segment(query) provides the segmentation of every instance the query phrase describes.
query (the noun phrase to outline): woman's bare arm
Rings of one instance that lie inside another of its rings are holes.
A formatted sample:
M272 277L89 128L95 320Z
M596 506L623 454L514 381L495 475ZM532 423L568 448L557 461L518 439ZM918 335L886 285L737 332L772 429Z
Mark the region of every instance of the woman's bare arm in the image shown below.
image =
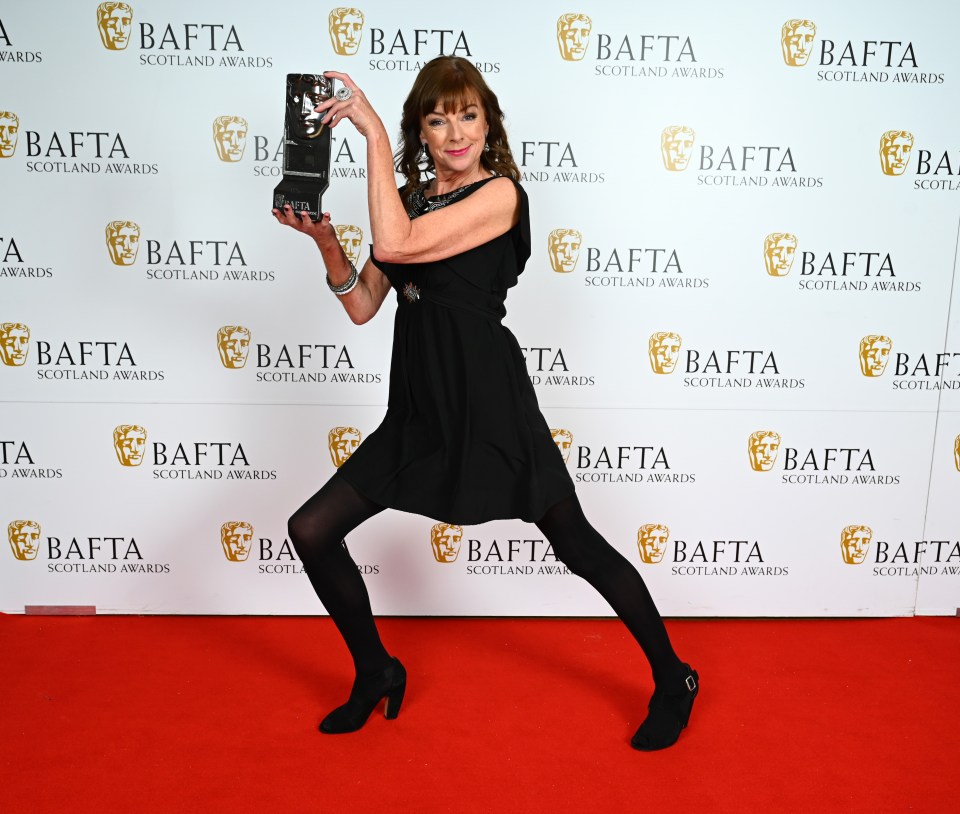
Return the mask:
M330 221L330 213L324 213L320 221L313 222L306 212L296 213L288 207L272 211L279 222L305 234L312 238L320 251L326 273L332 285L337 286L342 285L348 281L352 272L349 262L338 240ZM362 324L370 320L378 311L390 288L390 283L384 274L368 259L359 273L358 282L350 292L338 297L351 320L356 324Z

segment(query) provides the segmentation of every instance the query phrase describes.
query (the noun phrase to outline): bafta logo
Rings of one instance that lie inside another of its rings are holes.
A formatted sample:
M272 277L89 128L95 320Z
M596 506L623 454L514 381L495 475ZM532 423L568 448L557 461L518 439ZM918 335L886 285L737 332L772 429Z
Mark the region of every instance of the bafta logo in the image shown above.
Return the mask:
M571 431L563 428L550 429L553 440L563 457L564 463L568 463L572 445L573 437Z
M431 543L435 560L439 563L451 563L456 561L461 545L463 530L461 526L447 523L437 523L431 529Z
M361 228L355 225L343 224L334 227L339 242L343 250L347 257L354 266L359 266L360 260L360 255L363 238L363 232Z
M8 158L13 156L17 147L19 128L19 117L14 113L10 111L0 111L0 158Z
M339 426L331 429L328 434L328 448L334 465L338 468L350 458L361 442L362 436L358 429L346 426Z
M332 45L336 54L343 56L353 56L358 52L363 32L364 16L361 10L353 7L337 7L330 11L328 18L329 30Z
M136 467L142 463L145 451L147 432L144 427L137 425L118 425L113 432L113 442L115 451L120 464L127 467Z
M781 444L781 437L777 432L768 430L761 430L751 433L748 439L748 450L750 465L753 471L764 472L771 471L776 461L779 448Z
M650 335L648 350L649 359L653 372L657 374L669 374L673 372L678 361L682 340L680 336L673 332L656 332Z
M661 135L661 154L665 168L670 171L682 171L686 169L691 159L695 137L695 133L691 127L679 125L665 127Z
M221 161L228 162L239 162L243 156L247 139L248 125L247 120L240 116L222 115L214 119L213 126L213 136L218 156Z
M806 65L811 53L816 33L816 26L811 20L799 19L790 19L783 24L781 32L781 45L784 62L789 66L801 67Z
M116 220L108 223L105 230L106 236L106 242L112 264L120 266L130 266L135 262L139 246L140 236L140 228L136 223L129 221Z
M221 542L224 554L229 562L243 562L248 559L253 543L253 528L251 524L245 521L228 521L221 526Z
M30 561L36 559L39 550L41 529L38 522L30 520L16 520L8 523L8 539L14 555L19 561Z
M841 551L844 563L851 565L857 565L863 563L866 558L873 533L870 527L863 525L848 525L841 531Z
M776 232L767 235L764 241L764 258L767 275L778 277L788 275L792 267L798 243L797 237L793 234Z
M242 369L246 364L251 338L251 332L243 326L222 326L217 333L217 345L221 363L227 369Z
M590 17L584 14L576 13L568 13L560 16L557 21L557 40L561 57L566 61L581 61L586 52L592 27L592 21Z
M568 273L574 271L578 261L582 238L581 232L571 228L558 228L550 232L548 236L548 253L551 266L554 272L561 273Z
M861 339L859 347L859 358L861 373L867 377L878 377L883 374L892 349L892 341L889 337L881 335L868 335Z
M27 358L29 347L30 331L29 327L21 323L0 323L0 359L6 366L21 366L25 364Z
M882 172L889 176L899 176L905 173L914 144L914 135L906 130L891 130L886 132L881 136L879 152Z
M955 466L958 472L960 472L960 434L955 438L954 445L954 460Z
M97 25L103 46L109 50L124 50L128 46L131 31L133 10L131 6L124 2L102 2L97 9Z
M669 541L669 528L661 524L650 523L640 527L637 534L637 543L642 562L649 564L661 563Z

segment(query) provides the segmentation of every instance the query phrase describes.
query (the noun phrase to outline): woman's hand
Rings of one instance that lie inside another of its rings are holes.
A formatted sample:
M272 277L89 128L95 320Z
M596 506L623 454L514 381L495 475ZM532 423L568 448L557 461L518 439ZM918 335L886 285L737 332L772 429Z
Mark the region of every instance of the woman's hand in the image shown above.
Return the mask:
M336 233L331 223L331 216L329 212L323 213L319 221L314 222L306 211L296 212L287 204L281 209L273 209L272 212L278 222L305 234L313 239L319 247L339 245Z
M328 70L323 76L339 80L343 88L349 89L350 95L345 99L340 99L336 95L317 106L314 110L324 114L320 122L332 129L345 119L349 119L361 135L367 138L377 130L385 132L382 122L363 92L347 74Z

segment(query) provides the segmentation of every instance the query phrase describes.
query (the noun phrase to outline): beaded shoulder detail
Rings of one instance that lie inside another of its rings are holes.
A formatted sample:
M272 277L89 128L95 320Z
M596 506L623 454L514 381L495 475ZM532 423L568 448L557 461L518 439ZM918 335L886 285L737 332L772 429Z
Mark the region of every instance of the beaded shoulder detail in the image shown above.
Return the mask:
M411 219L444 207L454 202L464 195L470 189L479 184L484 183L494 177L500 177L494 175L443 194L426 198L424 194L424 187L418 188L412 197L407 212Z

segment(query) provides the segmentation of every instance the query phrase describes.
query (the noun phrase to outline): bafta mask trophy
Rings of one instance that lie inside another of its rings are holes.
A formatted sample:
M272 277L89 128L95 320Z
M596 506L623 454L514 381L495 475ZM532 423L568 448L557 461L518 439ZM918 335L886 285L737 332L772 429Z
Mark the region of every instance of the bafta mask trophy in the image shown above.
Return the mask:
M286 74L286 107L283 150L283 178L273 192L273 207L279 209L288 204L297 213L305 210L315 222L321 218L321 199L329 184L331 153L331 136L329 128L320 123L323 114L313 111L316 106L333 96L333 81L320 74Z

